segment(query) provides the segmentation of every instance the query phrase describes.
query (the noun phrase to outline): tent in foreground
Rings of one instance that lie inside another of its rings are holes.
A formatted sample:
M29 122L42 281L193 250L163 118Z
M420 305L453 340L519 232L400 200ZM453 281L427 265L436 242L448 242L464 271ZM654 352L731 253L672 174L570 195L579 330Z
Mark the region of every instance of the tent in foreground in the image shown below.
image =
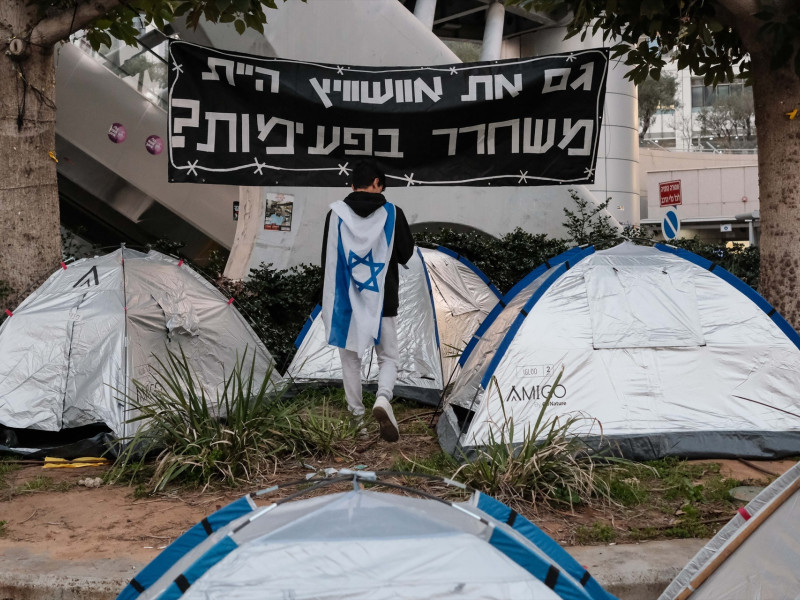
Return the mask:
M216 599L361 599L380 600L394 598L414 599L551 600L614 600L580 564L535 525L495 499L476 492L465 502L455 504L426 495L413 497L361 489L359 483L382 484L378 473L342 471L338 475L307 490L303 499L289 497L259 508L249 495L212 514L177 539L135 577L119 596L117 600ZM352 481L353 491L307 497L321 486Z
M798 563L800 552L800 536L797 531L800 520L800 464L797 464L760 493L734 516L705 547L700 550L660 596L658 600L716 600L724 598L750 598L762 600L780 600L797 598L800 591L800 569Z
M218 290L180 260L152 251L146 254L123 247L107 255L79 260L54 273L13 312L0 328L0 425L7 428L55 432L98 424L106 425L117 437L130 436L137 425L125 422L133 415L127 403L136 393L133 379L145 386L153 382L152 367L169 352L184 353L197 381L213 401L236 360L247 352L248 365L255 357L256 378L271 373L273 385L280 379L272 369L272 357L241 315Z
M421 252L418 248L405 269L400 267L399 304L397 322L398 343L400 353L395 394L427 404L438 405L443 385L442 368L439 349L440 345L430 283ZM295 342L297 351L285 375L297 387L310 386L341 385L342 376L338 348L328 345L321 316L321 307L317 305ZM378 367L374 349L364 354L362 365L362 379L365 389L377 390Z
M538 267L515 286L481 326L462 357L462 371L447 402L437 428L443 448L456 455L471 454L512 419L518 435L535 422L549 393L554 391L545 415L583 414L600 422L606 442L627 458L646 460L667 456L764 458L796 455L800 444L800 338L774 309L751 288L720 267L689 252L662 245L644 248L627 242L609 250L573 249ZM598 423L586 418L573 432L597 443ZM563 369L563 377L553 391L554 377Z

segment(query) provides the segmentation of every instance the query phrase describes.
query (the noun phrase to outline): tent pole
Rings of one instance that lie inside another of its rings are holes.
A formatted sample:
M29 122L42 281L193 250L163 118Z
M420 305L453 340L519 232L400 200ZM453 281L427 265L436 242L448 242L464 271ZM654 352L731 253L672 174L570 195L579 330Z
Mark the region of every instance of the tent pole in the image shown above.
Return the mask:
M126 278L125 265L125 243L121 243L123 296L124 314L123 351L123 387L124 391L123 398L123 439L128 438L128 423L129 401L128 364L128 326L127 303Z
M456 372L458 368L458 363L456 363L456 366L452 369L447 381L446 384L444 384L440 398L438 403L429 423L429 427L433 427L433 423L437 416L441 413L443 409L444 401L448 386L450 385ZM443 363L441 360L441 353L440 355L440 364L443 370Z
M720 565L744 543L755 530L790 497L800 489L800 477L798 477L768 505L746 523L743 530L725 547L713 559L689 584L681 593L676 596L676 600L684 600L688 597L713 574Z

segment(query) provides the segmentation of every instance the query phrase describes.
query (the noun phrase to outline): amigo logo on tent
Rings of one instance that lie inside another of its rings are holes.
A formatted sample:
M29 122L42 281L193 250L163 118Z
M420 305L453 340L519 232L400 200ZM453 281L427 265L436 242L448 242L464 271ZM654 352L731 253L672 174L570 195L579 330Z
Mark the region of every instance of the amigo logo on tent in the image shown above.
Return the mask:
M557 402L552 399L561 399L566 397L567 391L563 384L559 384L554 388L550 385L537 385L531 386L519 385L521 386L512 385L510 390L504 395L505 401L520 401L524 402L533 400L536 401L545 401L552 391L552 395L550 405L557 406L562 405L566 405L566 402Z

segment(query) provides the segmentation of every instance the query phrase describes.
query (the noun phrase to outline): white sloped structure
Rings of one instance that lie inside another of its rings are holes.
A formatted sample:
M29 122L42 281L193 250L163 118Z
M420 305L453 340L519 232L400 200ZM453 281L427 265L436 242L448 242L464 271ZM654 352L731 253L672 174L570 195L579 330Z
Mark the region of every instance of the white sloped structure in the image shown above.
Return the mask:
M598 420L605 437L621 455L637 459L653 459L669 455L692 457L770 457L796 455L800 442L800 338L761 296L723 269L694 254L666 246L644 247L626 243L605 251L575 248L533 271L512 289L479 329L462 358L462 370L437 427L443 447L453 454L469 454L499 432L506 419L512 419L518 436L535 421L559 371L564 373L544 413L549 416L579 413ZM574 432L597 442L598 427L586 426Z
M123 247L107 255L79 260L52 275L26 299L0 327L0 425L10 428L42 430L52 432L94 424L106 424L118 438L130 435L137 425L125 423L131 417L126 400L135 393L134 379L146 385L154 381L151 368L157 365L156 356L164 360L168 350L185 355L198 383L213 402L237 359L247 353L248 366L255 355L255 377L264 377L269 371L275 385L280 379L272 368L272 357L241 315L218 290L182 262L154 251L146 254Z
M726 598L743 598L765 600L780 600L797 598L800 591L800 569L798 563L800 548L798 525L800 521L800 464L793 467L760 493L734 516L705 547L700 550L660 596L658 600L716 600Z
M519 600L527 597L539 600L614 600L582 566L534 524L498 501L476 492L468 501L455 504L432 497L421 498L364 490L353 484L354 490L292 500L280 500L260 508L249 495L215 512L182 535L133 578L118 596L118 600L217 599L222 600L269 599L382 600L397 599ZM374 473L362 472L353 480L380 484Z
M397 322L398 342L400 353L395 394L431 405L438 404L443 387L442 367L439 349L440 345L430 283L421 253L418 248L404 269L400 266L399 303ZM285 375L295 386L318 385L341 385L342 376L338 349L327 343L319 305L314 310L296 340L297 351ZM362 365L362 380L366 389L377 390L378 367L374 349L364 354Z
M440 341L440 348L445 385L452 381L459 368L458 362L461 354L477 329L501 298L501 294L482 271L467 259L444 247L440 246L435 249L420 248L430 280Z

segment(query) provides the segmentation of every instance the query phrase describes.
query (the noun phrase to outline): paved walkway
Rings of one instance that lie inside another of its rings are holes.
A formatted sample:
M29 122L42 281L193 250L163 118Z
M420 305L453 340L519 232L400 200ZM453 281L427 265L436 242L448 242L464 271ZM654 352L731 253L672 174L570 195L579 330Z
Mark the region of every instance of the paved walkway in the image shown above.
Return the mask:
M126 584L145 565L121 558L90 561L56 561L43 554L35 554L18 549L6 550L0 549L0 600L113 600ZM571 554L588 569L603 586L622 600L654 600L689 560L705 544L704 540L691 539L647 542L636 544L576 547L567 548Z

